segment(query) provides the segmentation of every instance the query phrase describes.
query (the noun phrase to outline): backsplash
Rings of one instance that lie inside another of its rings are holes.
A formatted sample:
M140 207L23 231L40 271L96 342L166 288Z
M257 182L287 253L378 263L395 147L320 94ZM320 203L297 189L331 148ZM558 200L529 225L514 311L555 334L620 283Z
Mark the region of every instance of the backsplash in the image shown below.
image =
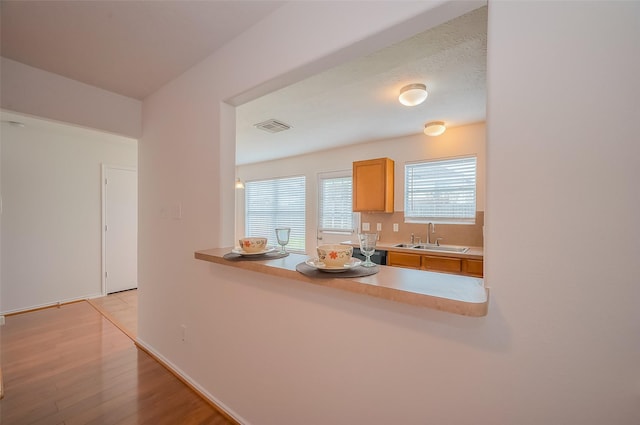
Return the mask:
M370 223L370 232L375 232L377 223L381 224L382 230L378 232L380 235L379 240L386 243L409 243L412 232L415 236L420 238L422 242L426 242L427 230L427 224L404 223L404 212L395 212L390 214L378 213L361 213L361 223ZM435 224L435 232L430 235L432 242L435 242L436 238L442 238L440 243L446 245L455 245L479 247L483 247L483 237L484 211L476 211L476 223L472 225L462 224ZM393 232L393 224L398 223L398 232Z

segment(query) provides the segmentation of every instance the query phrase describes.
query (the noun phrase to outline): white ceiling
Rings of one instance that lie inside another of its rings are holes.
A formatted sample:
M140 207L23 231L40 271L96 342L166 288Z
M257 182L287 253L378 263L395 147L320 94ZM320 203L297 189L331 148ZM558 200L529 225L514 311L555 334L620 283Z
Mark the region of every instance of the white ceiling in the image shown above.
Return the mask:
M420 133L425 122L435 120L445 121L449 127L484 121L486 112L486 41L487 13L484 7L401 43L237 107L237 164L247 164L347 145ZM10 59L136 99L142 99L201 60L284 3L280 1L78 1L13 1L1 0L0 4L1 22L1 55ZM400 87L413 82L425 82L430 95L422 105L411 108L398 104L397 97ZM253 125L273 117L292 126L290 130L272 134L256 129Z
M212 53L284 3L283 1L174 1L142 1L58 0L52 1L2 0L0 4L1 24L1 53L4 57L123 95L141 100Z
M486 121L486 66L487 10L485 6L381 51L335 68L245 104L237 107L237 164L245 164L349 145L422 133L425 123L432 121L444 121L449 128ZM403 106L397 101L400 88L411 83L425 83L429 94L426 102L414 107ZM291 129L277 133L267 133L254 127L258 123L273 118L290 125Z

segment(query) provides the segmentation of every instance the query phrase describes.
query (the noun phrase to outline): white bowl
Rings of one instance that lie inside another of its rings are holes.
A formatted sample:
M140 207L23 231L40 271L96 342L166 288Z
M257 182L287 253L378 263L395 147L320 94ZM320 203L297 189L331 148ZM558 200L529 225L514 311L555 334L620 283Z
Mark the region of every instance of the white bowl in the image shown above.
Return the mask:
M341 245L338 244L334 245L321 245L317 247L318 260L329 267L343 267L350 262L353 252L353 247L349 245Z
M248 253L253 253L262 251L267 248L267 238L261 237L248 237L239 239L240 248L244 251Z

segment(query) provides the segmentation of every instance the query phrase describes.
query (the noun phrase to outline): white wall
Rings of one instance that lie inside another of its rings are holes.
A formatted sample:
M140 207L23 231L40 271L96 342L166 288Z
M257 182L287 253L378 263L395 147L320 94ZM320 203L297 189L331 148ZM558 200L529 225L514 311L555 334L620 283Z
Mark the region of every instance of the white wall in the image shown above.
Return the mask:
M639 284L640 227L635 214L640 204L638 126L638 2L491 2L489 6L489 77L485 262L486 281L492 287L489 317L472 319L193 261L193 250L233 242L227 221L233 204L233 154L227 143L230 113L225 106L225 122L219 122L220 101L241 93L246 97L353 57L354 51L369 52L429 26L421 10L434 6L429 2L332 3L327 6L298 2L283 9L145 102L145 136L141 148L141 247L140 340L180 368L219 401L252 424L322 423L485 424L637 424L640 417L640 374L637 361L640 355ZM183 199L183 221L160 218L160 208ZM179 323L188 324L188 342L179 343ZM395 23L415 15L407 27L392 27ZM47 265L33 256L27 267ZM38 116L35 103L22 111ZM82 124L82 113L68 120ZM594 124L608 121L613 124L601 128Z
M489 405L501 407L492 411L493 423L640 424L640 284L640 225L638 221L640 168L640 101L640 2L495 2L489 7L488 153L485 277L494 290L490 308L492 326L503 325L504 350L486 363L487 385L493 386L483 397Z
M317 178L319 173L333 171L351 170L353 161L384 157L389 157L395 161L394 211L404 211L404 163L430 159L470 155L477 155L477 211L484 211L485 197L486 129L483 122L449 129L440 137L429 137L422 133L405 137L358 144L344 148L328 150L284 159L246 165L237 167L237 176L246 181L300 175L306 175L306 215L307 221L306 252L314 252L316 244L317 215L318 209ZM244 191L237 191L236 235L240 236L244 235Z
M248 386L240 383L260 358L252 347L266 336L260 324L251 330L256 321L267 324L273 308L285 312L300 310L300 301L288 297L270 302L259 292L247 294L243 286L235 283L240 275L220 270L211 275L209 265L193 259L193 250L232 244L233 223L221 222L221 208L231 212L234 206L234 158L228 146L234 139L221 139L219 135L235 125L233 121L220 126L220 101L284 75L297 74L301 68L309 69L316 63L326 64L337 57L351 59L365 48L371 51L412 35L470 10L469 5L455 2L426 14L435 4L427 2L374 2L364 12L360 2L318 3L294 2L286 6L220 51L145 100L143 111L144 134L140 144L139 178L140 202L139 288L140 302L139 340L171 362L248 422L263 423L273 414L271 421L304 423L309 414L309 403L321 405L327 393L310 381L287 402L301 407L300 413L286 418L281 410L281 391L295 387L298 379L294 372L272 379L276 387L267 395L253 376ZM286 326L274 329L280 340L265 351L270 359L282 358L272 368L266 367L260 373L272 374L290 364L295 369L326 357L328 352L319 351L309 358L299 357L299 363L289 363L298 334ZM333 308L330 303L305 318L286 315L285 322L292 324L329 317ZM177 202L183 205L183 220L164 220L160 214L163 207ZM250 314L246 314L245 295L267 304ZM345 415L349 410L333 402L325 408L330 415ZM189 341L183 344L178 337L181 323L188 327ZM315 298L313 289L302 289L303 304ZM319 342L324 339L310 333L299 342L306 345L311 337ZM313 367L324 368L327 361L320 361ZM349 296L338 292L336 302ZM226 175L220 175L225 166L229 168ZM283 51L272 46L288 46ZM383 28L391 28L390 32L380 33ZM248 351L240 348L248 343Z
M137 142L134 140L6 112L2 112L1 142L2 208L0 311L6 313L28 309L63 301L95 296L102 293L101 266L101 219L102 215L101 192L101 164L137 166ZM10 125L4 120L16 120L26 123L24 129Z
M408 18L404 37L428 28L434 15L421 13L436 5L430 2L320 3L295 2L283 8L145 101L140 156L140 308L139 341L166 359L247 424L564 424L637 424L640 417L640 375L637 361L640 351L638 264L640 232L635 213L640 202L637 186L640 154L637 138L638 54L640 3L621 2L490 2L489 7L486 223L486 282L493 289L487 318L468 318L193 260L193 250L232 243L222 212L233 208L233 155L227 144L230 113L225 110L220 123L220 101L296 74L312 65L326 65L399 39L397 23ZM184 220L170 221L159 216L163 206L182 201ZM180 342L180 324L187 325L187 342ZM614 124L601 129L603 117ZM457 7L465 3L451 2L443 6Z
M142 102L82 83L5 58L0 57L0 92L0 107L7 110L57 121L70 123L136 139L141 136L141 110Z

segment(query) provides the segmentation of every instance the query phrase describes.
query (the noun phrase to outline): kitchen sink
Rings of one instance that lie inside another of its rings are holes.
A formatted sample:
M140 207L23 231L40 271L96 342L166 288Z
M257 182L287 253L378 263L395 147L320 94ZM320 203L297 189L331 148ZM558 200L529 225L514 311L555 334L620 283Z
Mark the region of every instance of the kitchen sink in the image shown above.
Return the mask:
M417 245L407 244L400 243L400 244L393 245L393 247L406 248L415 248L416 246Z
M394 247L412 249L424 251L452 252L455 253L466 253L469 249L468 247L450 246L444 245L428 244L411 245L413 244L401 244L403 243L394 245Z
M438 245L432 244L434 245L418 245L414 247L415 249L435 251L453 252L458 253L465 253L470 248L466 247L450 246L442 245Z

